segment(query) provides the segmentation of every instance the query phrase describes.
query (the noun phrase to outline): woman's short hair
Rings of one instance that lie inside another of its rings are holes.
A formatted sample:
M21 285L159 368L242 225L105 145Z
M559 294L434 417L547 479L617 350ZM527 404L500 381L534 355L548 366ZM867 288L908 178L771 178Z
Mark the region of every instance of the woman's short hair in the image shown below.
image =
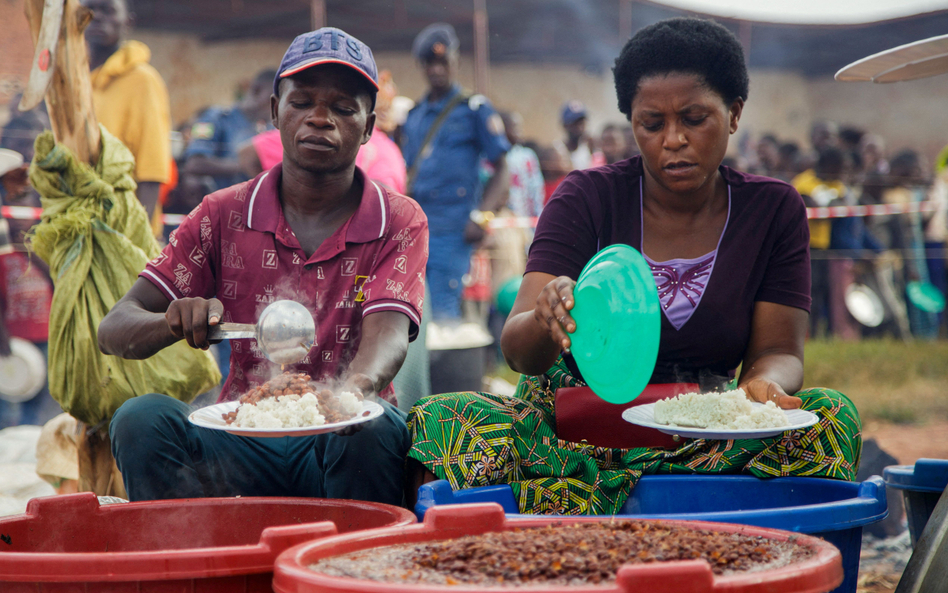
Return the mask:
M678 17L664 20L641 29L627 42L616 61L613 70L619 109L627 118L631 118L631 105L642 77L673 72L691 73L699 76L730 105L739 98L747 100L749 82L742 46L733 33L714 21L689 17Z

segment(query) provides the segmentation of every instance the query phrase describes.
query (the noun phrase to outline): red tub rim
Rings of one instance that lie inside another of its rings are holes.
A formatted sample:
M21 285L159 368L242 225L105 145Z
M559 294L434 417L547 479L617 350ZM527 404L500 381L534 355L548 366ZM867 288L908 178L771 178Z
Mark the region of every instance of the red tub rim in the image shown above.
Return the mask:
M267 527L263 529L257 544L146 551L113 552L1 552L0 557L0 582L117 582L171 580L222 577L271 572L276 558L283 551L298 544L339 533L331 520L324 521ZM80 493L30 499L25 513L0 518L0 533L4 524L31 519L46 513L75 512L102 513L106 522L108 514L133 512L140 508L191 508L239 504L264 505L285 504L370 510L389 514L394 518L392 526L404 526L417 522L415 515L406 509L380 503L339 499L276 497L240 497L162 500L100 505L94 493Z
M453 593L510 593L515 587L474 587L459 585L398 584L323 575L306 568L313 562L329 556L393 544L426 541L429 534L439 532L437 540L516 527L537 527L561 520L568 522L601 522L609 518L598 516L539 516L527 518L507 518L500 504L492 503L436 506L428 511L423 523L395 528L382 528L335 536L294 546L280 554L275 563L273 586L275 593L308 593L316 591L351 591L359 593L403 593L444 591L447 587ZM706 562L700 560L623 566L612 587L533 587L528 589L547 593L628 593L644 590L690 593L761 593L784 590L806 593L832 592L844 579L841 554L835 546L816 537L773 529L734 524L681 520L648 520L643 521L762 536L782 541L793 540L816 550L816 555L808 560L772 570L716 577ZM412 541L402 541L407 534Z

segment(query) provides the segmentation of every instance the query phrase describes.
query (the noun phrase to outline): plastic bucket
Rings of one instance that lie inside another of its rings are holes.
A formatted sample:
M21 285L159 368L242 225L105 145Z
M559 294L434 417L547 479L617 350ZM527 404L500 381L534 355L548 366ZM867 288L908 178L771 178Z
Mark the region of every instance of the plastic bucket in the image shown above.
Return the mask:
M880 477L874 476L862 483L816 478L787 477L763 480L752 476L718 475L650 475L640 478L618 516L625 518L674 519L733 523L786 530L820 537L836 546L842 554L845 579L835 593L854 593L856 589L863 526L884 519L887 513L885 485ZM452 491L447 481L436 481L420 487L415 509L420 518L434 505L492 502L500 503L507 513L518 513L518 507L510 486L503 485Z
M389 528L339 536L296 546L282 553L275 562L273 588L276 593L336 593L347 592L370 593L446 592L459 593L510 591L513 587L476 587L459 584L435 586L431 585L389 583L329 576L309 570L308 565L324 558L389 545L434 541L489 532L569 523L610 521L612 518L535 516L505 517L502 508L496 504L450 506L433 509L427 514L423 523L395 529ZM839 552L831 545L818 539L775 530L739 525L685 521L668 522L693 528L761 536L781 541L796 537L795 542L814 549L815 554L806 560L779 568L723 576L713 575L710 565L703 561L674 562L627 565L621 568L613 585L529 587L532 591L582 593L648 592L653 593L709 593L726 591L730 593L817 593L829 591L841 582L843 575Z
M171 500L101 505L92 492L34 499L29 502L26 514L0 518L0 590L5 593L86 591L187 593L199 592L271 592L273 561L280 552L299 543L343 532L415 523L415 517L406 510L383 504L343 500L289 498L218 498Z
M887 487L900 490L902 493L913 549L921 535L942 493L948 485L948 460L930 459L917 459L915 465L891 466L884 469L883 474Z
M429 351L431 394L471 391L480 391L483 387L483 378L485 371L488 346L472 348L433 350Z

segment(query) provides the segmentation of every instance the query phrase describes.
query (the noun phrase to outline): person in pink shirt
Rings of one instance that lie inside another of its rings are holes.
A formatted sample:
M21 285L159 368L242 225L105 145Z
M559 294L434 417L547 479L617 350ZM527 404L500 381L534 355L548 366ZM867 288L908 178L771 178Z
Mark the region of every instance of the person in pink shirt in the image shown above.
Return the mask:
M380 129L375 128L369 140L360 150L356 159L356 165L371 179L399 193L404 193L406 189L406 169L404 159L398 146ZM283 153L279 130L272 130L259 134L251 139L251 146L259 163L257 173L271 168L282 161ZM253 172L255 167L251 164L244 169ZM244 158L251 158L248 154Z
M304 360L286 366L285 372L306 374L338 391L355 391L382 404L385 413L356 431L283 438L240 437L189 423L190 406L163 394L147 394L128 400L115 414L109 427L113 452L131 500L232 496L292 496L342 498L401 504L405 455L410 444L404 414L391 404L395 396L390 384L420 326L428 245L427 219L417 203L370 180L355 164L356 154L373 131L377 72L370 48L338 28L325 28L297 37L287 51L274 82L271 112L285 151L284 160L252 179L208 195L169 237L169 245L144 269L136 283L101 322L97 337L103 352L128 358L146 358L183 338L193 348L208 349L208 328L223 322L256 323L262 309L277 299L293 299L308 308L316 322L316 342ZM232 340L231 370L218 401L230 401L285 370L265 358L253 339Z
M406 183L407 173L404 158L398 146L380 126L397 92L389 72L383 71L378 74L380 87L376 105L377 123L368 142L363 145L356 158L356 166L364 172L368 178L402 194L406 193ZM271 130L257 135L241 150L241 159L245 173L254 176L273 167L283 159L283 147L278 130Z

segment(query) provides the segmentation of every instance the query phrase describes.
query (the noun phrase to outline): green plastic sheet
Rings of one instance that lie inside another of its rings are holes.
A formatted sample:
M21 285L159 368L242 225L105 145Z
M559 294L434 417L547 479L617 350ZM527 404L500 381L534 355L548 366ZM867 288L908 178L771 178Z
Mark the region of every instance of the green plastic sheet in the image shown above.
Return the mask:
M50 317L48 381L51 394L69 414L92 426L109 419L122 403L135 396L157 391L186 402L219 383L221 375L210 353L192 349L182 340L147 360L127 360L103 354L97 346L97 326L115 303L129 290L148 261L161 251L151 232L145 211L135 196L133 155L122 143L100 126L102 136L100 158L95 168L78 161L68 149L56 142L49 131L36 138L35 156L29 172L31 182L41 196L43 211L41 222L32 229L31 246L48 265L55 286Z

